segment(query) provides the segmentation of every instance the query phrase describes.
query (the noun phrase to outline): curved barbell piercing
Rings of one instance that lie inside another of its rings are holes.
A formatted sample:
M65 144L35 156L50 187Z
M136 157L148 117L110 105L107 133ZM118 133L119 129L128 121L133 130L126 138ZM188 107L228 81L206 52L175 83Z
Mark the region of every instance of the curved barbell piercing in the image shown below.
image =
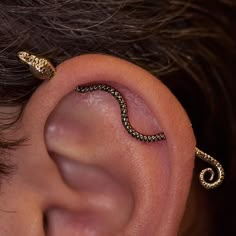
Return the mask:
M80 93L84 93L91 92L99 90L107 92L111 94L118 102L120 106L121 114L121 120L124 127L129 134L133 137L142 142L146 142L147 143L161 141L166 139L166 135L162 132L157 134L149 135L145 135L135 130L130 123L128 115L128 108L125 100L119 91L112 87L108 85L100 84L85 86L78 86L75 90ZM39 57L28 52L20 51L17 55L21 61L28 65L30 69L34 76L38 78L43 80L47 80L53 78L55 74L56 70L49 60L45 58ZM202 186L207 189L212 189L217 187L223 183L224 177L224 170L220 163L212 157L202 151L196 147L195 150L195 155L204 161L205 161L214 166L217 170L218 178L213 182L214 177L215 173L212 168L207 168L201 171L199 178ZM211 175L209 179L210 183L205 180L206 174L208 173Z
M119 91L112 87L108 85L104 84L94 84L96 85L83 86L79 86L74 90L80 93L85 93L92 92L100 90L108 93L112 95L116 99L119 104L121 113L121 120L124 127L129 134L134 138L142 142L148 142L146 143L161 141L166 139L166 135L162 132L157 134L150 135L146 135L141 133L134 129L129 120L128 113L128 109L127 104L124 98ZM202 186L207 189L212 189L217 187L223 183L224 177L224 170L220 163L212 157L202 151L196 147L195 150L195 155L204 161L205 161L212 165L217 169L218 177L216 181L212 182L214 178L215 173L212 168L208 168L201 171L199 178ZM211 174L210 179L209 178L210 184L205 179L207 173Z

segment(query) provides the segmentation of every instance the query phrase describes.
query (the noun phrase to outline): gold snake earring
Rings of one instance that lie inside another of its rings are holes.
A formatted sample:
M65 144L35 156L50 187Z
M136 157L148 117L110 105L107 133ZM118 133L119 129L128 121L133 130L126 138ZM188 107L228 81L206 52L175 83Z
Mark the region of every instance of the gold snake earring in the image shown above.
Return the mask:
M161 141L166 140L166 136L163 132L156 134L150 135L146 135L139 132L133 128L129 121L127 104L124 98L119 91L112 87L108 85L104 84L94 84L96 85L82 86L78 86L75 90L76 92L83 93L93 92L98 90L106 92L112 95L116 99L119 104L121 112L121 120L123 125L126 130L131 136L139 141L147 143ZM212 189L217 187L223 183L224 177L224 170L221 164L215 159L211 156L205 153L196 147L195 150L195 155L204 161L207 162L217 169L217 178L214 182L215 171L211 168L207 168L201 171L199 176L200 182L203 187L207 189ZM18 56L21 61L29 65L31 72L38 78L44 80L50 79L54 77L56 70L54 67L47 59L35 56L35 55L25 52L19 52ZM205 180L207 172L210 175L209 182Z
M17 53L17 55L22 62L28 65L32 73L35 77L39 79L46 80L50 79L54 77L56 71L54 67L47 59L36 56L27 52L21 51Z

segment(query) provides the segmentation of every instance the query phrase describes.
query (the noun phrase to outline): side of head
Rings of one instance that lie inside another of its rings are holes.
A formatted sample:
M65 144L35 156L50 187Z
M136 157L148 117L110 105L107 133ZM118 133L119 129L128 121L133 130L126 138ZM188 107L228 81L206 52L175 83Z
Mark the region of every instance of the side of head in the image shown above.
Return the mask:
M233 103L231 74L230 57L233 46L232 38L211 17L204 14L207 7L202 6L196 12L196 5L171 3L148 3L144 1L137 2L130 0L123 4L103 2L79 4L75 1L69 1L55 10L53 3L40 2L38 6L29 6L27 2L13 5L6 2L0 3L4 12L0 17L7 18L1 30L1 48L3 52L1 63L3 70L0 80L1 98L1 121L2 173L10 171L9 166L14 169L13 175L3 182L0 208L11 213L1 212L0 226L5 235L74 235L78 232L83 235L175 235L179 232L183 235L190 235L189 230L194 224L196 236L205 232L216 235L210 225L215 223L213 207L224 192L228 191L227 184L223 189L210 193L206 192L196 181L199 169L197 164L196 177L192 180L195 159L194 150L197 141L198 145L216 156L219 161L226 157L225 166L230 163L232 134L233 118L232 111ZM166 140L150 143L140 142L129 135L122 124L119 104L111 94L99 90L82 94L75 91L76 86L87 86L96 84L105 84L118 90L127 101L130 123L135 129L145 134L165 133ZM58 65L56 73L52 80L43 83L32 76L16 57L18 51L32 49L37 55L46 56ZM219 3L214 9L216 13L230 11L226 4ZM226 14L220 22L230 29ZM16 44L8 44L11 39L17 36ZM222 48L228 56L222 57ZM180 227L185 210L186 217ZM24 10L16 13L22 6Z

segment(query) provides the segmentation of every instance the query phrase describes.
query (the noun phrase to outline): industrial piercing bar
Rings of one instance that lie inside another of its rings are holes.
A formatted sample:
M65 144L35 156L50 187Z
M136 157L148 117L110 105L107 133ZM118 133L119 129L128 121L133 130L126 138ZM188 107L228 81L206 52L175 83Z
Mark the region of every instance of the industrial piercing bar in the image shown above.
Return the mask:
M142 142L150 143L164 140L167 138L163 132L157 134L149 135L145 135L135 130L132 126L129 121L127 104L120 92L110 86L102 84L96 84L98 85L82 86L78 86L75 90L80 93L84 93L91 92L99 90L107 92L111 94L118 102L120 106L122 123L124 127L131 136ZM224 170L220 163L215 159L209 155L205 153L196 147L195 150L195 155L199 158L215 167L217 171L217 178L214 182L215 171L211 168L207 168L201 171L199 178L202 186L207 189L212 189L217 187L223 183L224 177ZM33 75L39 79L46 80L53 78L55 74L56 70L49 60L39 57L27 52L20 51L17 55L22 62L28 65ZM205 180L207 174L211 174L209 179L210 183Z
M108 85L104 84L96 84L94 85L84 86L80 86L76 87L75 91L81 93L85 93L92 92L100 90L108 93L112 95L116 99L119 104L121 113L121 120L124 127L129 134L134 138L142 142L150 143L164 140L167 138L163 132L156 134L150 135L146 135L141 133L134 129L129 120L128 113L128 109L127 104L124 98L119 91L112 87ZM217 187L223 182L224 178L224 170L220 163L212 157L202 151L196 147L195 150L195 155L204 161L205 161L212 165L217 169L218 177L216 181L212 182L215 174L213 168L208 168L201 171L199 178L200 178L200 182L204 188L208 189L212 189ZM209 179L210 183L205 180L207 172L211 175Z
M77 86L76 91L80 93L84 93L91 92L99 90L106 92L112 95L118 102L120 106L121 114L121 120L124 127L130 135L140 141L145 142L154 142L164 140L166 139L164 133L162 133L151 135L146 135L142 134L134 129L131 125L129 121L127 105L125 100L119 91L118 91L114 88L108 85L100 84L96 84L98 85L82 86Z

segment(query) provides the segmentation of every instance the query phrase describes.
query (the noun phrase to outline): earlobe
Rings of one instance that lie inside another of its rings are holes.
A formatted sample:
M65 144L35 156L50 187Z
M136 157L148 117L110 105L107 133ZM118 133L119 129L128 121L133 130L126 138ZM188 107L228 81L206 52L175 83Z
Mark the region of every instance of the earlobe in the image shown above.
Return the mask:
M26 108L23 121L26 134L30 134L32 151L36 149L35 160L28 160L36 163L38 158L45 168L54 165L55 169L51 182L60 176L57 184L58 188L65 189L57 192L63 192L67 188L67 195L62 202L57 200L56 192L51 192L49 185L44 190L50 198L44 199L49 219L49 227L56 224L56 219L60 218L61 223L76 222L74 230L84 233L81 223L86 219L88 229L93 230L97 229L98 235L115 235L121 232L125 235L175 235L183 213L191 181L194 159L194 153L195 141L190 122L184 110L177 100L161 82L144 70L128 62L113 57L101 55L86 55L73 58L59 65L54 78L44 83L33 95ZM165 133L166 140L149 143L143 142L130 136L125 129L121 121L119 104L112 95L103 91L81 94L74 91L77 86L100 84L106 84L113 87L123 95L127 103L130 122L135 129L142 133L148 134ZM78 198L79 205L72 204L70 200ZM40 149L44 150L50 154L39 155ZM65 229L64 233L72 232L70 228ZM52 235L58 233L51 228ZM119 220L114 220L113 215L117 216ZM33 178L38 179L36 174Z

